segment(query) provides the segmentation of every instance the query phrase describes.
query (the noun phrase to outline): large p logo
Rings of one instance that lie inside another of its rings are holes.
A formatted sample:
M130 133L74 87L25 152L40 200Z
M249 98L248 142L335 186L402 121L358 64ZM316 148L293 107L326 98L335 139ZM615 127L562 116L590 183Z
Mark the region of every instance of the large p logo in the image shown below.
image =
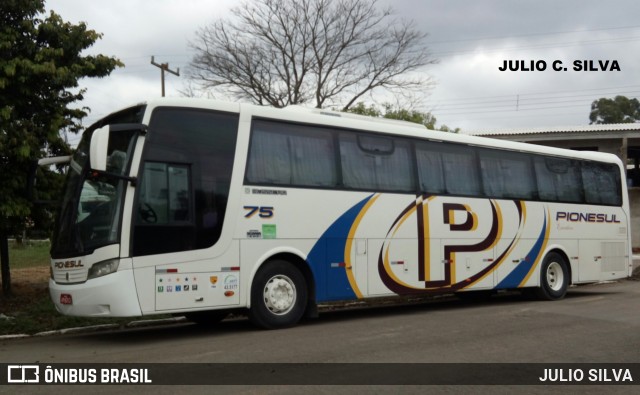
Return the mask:
M478 223L476 214L472 212L470 208L466 205L454 203L442 203L444 223L449 225L451 231L471 231L476 229ZM464 212L464 214L456 216L456 212ZM460 217L464 218L459 224ZM458 221L456 221L456 217L458 217Z
M378 262L378 271L381 279L387 288L396 293L401 294L450 292L468 287L481 280L499 265L506 255L506 251L496 259L492 250L502 235L502 216L499 204L491 200L478 201L475 206L479 213L485 212L482 225L478 219L478 214L472 210L470 205L450 202L442 202L443 198L435 197L418 196L416 200L404 209L394 222L380 251ZM417 283L397 276L391 266L390 250L394 236L399 228L415 213L417 232L418 263ZM483 255L468 256L481 263L488 255L491 260L475 271L463 274L464 278L456 279L456 254L468 254L483 253ZM432 259L438 259L435 264L442 264L442 277L431 278ZM441 258L436 258L439 254L433 252L432 240L442 239L435 244L442 250ZM460 234L460 232L473 232L470 234ZM434 217L430 221L430 213ZM491 251L485 255L483 251Z

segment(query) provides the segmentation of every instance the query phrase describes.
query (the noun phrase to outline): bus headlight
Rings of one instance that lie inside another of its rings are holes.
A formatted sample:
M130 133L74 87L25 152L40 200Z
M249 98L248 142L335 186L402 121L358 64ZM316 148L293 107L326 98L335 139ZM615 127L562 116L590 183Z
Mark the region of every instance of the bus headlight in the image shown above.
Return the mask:
M94 264L89 270L88 277L87 279L91 279L103 276L117 271L119 264L119 259L112 259Z

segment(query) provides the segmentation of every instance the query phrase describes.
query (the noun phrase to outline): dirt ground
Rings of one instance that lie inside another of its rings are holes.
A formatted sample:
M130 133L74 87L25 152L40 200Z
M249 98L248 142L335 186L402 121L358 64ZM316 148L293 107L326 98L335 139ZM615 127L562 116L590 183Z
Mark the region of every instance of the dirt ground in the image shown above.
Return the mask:
M50 274L48 265L41 267L18 269L11 269L11 288L13 296L9 299L0 296L0 313L10 316L17 311L24 307L24 305L38 298L48 294L48 282Z

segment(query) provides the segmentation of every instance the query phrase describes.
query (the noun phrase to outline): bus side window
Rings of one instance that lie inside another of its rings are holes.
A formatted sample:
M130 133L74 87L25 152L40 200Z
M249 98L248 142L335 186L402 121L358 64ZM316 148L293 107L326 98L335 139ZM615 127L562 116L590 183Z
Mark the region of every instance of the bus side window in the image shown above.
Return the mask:
M441 154L444 171L444 176L447 194L456 195L482 196L481 183L480 176L478 172L478 163L475 150L473 147L442 144L441 150Z
M363 134L341 133L339 139L343 181L345 187L350 188L377 191L404 192L415 192L413 169L410 144L404 140L393 140L389 137L371 136Z
M152 111L143 160L144 165L139 183L137 214L132 237L132 255L137 256L201 249L212 247L220 238L226 211L234 160L239 118L238 114L184 107L158 107Z
M442 164L442 159L437 144L423 143L416 143L416 156L420 187L422 192L440 194L445 192L445 186L443 169Z
M501 198L532 199L537 198L537 189L533 172L533 167L531 163L531 157L525 154L506 151L485 149L479 149L480 161L480 165L485 195L489 197Z
M187 165L173 165L161 163L147 162L144 166L144 171L139 202L139 220L143 223L166 224L178 221L190 221L190 213L189 170Z
M584 190L586 202L590 204L600 204L620 206L622 204L621 187L621 180L619 168L614 165L591 162L583 162L581 167L584 186Z
M553 201L579 203L583 202L583 195L582 178L580 172L579 162L573 160L562 158L537 156L534 158L536 177L540 198L547 201Z
M282 185L320 187L335 187L337 183L337 175L335 155L332 133L328 130L309 126L258 120L254 121L246 175L246 181L253 184Z

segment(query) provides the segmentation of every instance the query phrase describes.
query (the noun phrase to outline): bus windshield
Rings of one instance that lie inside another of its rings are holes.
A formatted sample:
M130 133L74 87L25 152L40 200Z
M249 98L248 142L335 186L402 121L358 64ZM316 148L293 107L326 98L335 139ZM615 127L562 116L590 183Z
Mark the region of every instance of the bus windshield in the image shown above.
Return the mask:
M120 242L120 222L125 189L127 181L120 176L128 175L132 155L138 135L138 129L112 131L109 136L107 168L103 173L92 172L90 168L89 152L91 136L98 125L85 133L70 163L57 226L53 235L51 253L53 258L62 258L90 254L97 248Z
M85 135L71 162L59 220L59 225L53 239L52 248L52 255L57 258L67 254L76 255L80 252L86 254L91 252L96 248L119 242L119 225L126 181L115 175L125 175L128 170L138 130L112 132L110 137L107 166L107 173L96 176L89 168L89 148L90 134Z

